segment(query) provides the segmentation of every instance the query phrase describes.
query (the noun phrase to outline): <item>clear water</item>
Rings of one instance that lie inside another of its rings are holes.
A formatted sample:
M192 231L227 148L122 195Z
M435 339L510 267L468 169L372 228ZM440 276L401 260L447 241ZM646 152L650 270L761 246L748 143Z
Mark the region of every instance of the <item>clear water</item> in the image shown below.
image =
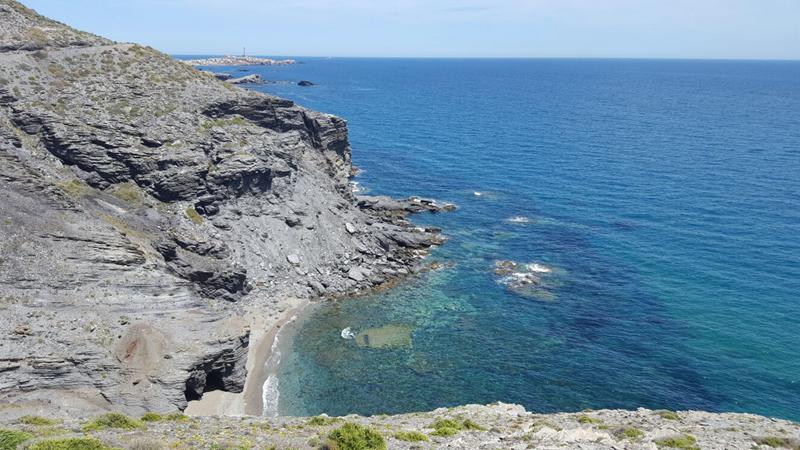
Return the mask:
M419 194L457 203L461 209L451 214L419 216L416 222L441 226L452 239L433 256L456 266L429 274L392 292L320 306L301 322L280 370L280 411L285 414L398 413L466 403L515 402L537 411L643 407L753 412L800 421L800 62L580 60L448 60L304 59L305 65L255 69L269 80L310 80L319 84L308 89L284 82L257 88L349 120L355 164L365 170L358 181L372 193L402 196ZM543 264L554 269L545 291L518 293L501 284L492 269L498 259ZM340 337L340 329L364 330L389 324L410 329L411 344L384 348L363 347ZM512 216L530 217L531 223L509 223Z

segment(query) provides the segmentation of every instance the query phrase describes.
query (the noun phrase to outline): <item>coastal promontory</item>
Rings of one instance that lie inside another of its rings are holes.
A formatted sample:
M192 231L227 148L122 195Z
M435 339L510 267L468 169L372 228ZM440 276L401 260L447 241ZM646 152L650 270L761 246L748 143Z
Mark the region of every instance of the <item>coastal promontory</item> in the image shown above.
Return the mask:
M345 119L300 107L291 101L243 89L192 65L289 64L285 61L242 59L179 61L150 47L109 40L51 20L13 0L0 0L0 449L184 449L319 448L333 449L438 448L731 449L800 448L799 424L754 415L641 409L539 414L513 404L471 405L398 415L369 417L264 417L264 359L279 328L311 301L327 301L384 289L429 268L424 257L446 239L437 228L416 227L408 217L415 213L442 213L456 208L430 199L355 195L351 179L355 172ZM515 263L503 261L496 269L500 275Z
M134 414L182 410L209 391L241 392L244 388L255 323L269 329L301 300L364 292L419 270L426 249L443 241L436 231L416 228L406 220L407 210L385 210L354 196L349 181L353 170L345 120L305 109L289 101L235 87L151 48L112 41L54 22L11 0L0 0L0 181L0 308L0 400L66 413L119 410Z

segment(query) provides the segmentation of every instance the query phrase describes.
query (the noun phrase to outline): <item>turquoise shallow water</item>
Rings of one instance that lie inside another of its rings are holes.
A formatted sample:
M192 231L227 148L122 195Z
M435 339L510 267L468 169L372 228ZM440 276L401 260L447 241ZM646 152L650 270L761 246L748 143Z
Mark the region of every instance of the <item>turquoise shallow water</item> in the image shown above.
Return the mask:
M318 308L302 321L280 368L280 411L285 414L397 413L466 403L515 402L537 411L643 407L751 412L800 420L800 63L776 62L581 60L436 60L304 59L300 66L255 69L267 79L315 81L316 87L304 88L287 83L257 87L309 107L341 115L349 121L355 163L365 171L357 180L372 193L429 196L460 205L454 214L418 216L417 223L441 226L452 239L432 257L455 264L382 295L348 300ZM497 260L538 263L555 270L543 277L549 286L535 292L510 290L492 270ZM373 349L339 337L344 326L378 336L385 325L396 346ZM514 215L530 218L529 224L508 222Z

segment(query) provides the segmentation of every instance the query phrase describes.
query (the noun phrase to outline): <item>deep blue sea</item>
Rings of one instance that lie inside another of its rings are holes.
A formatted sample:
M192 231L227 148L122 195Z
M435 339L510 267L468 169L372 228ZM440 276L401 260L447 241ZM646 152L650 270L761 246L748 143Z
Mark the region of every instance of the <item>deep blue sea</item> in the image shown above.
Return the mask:
M467 403L514 402L538 412L637 407L749 412L800 420L800 62L598 60L302 59L298 66L250 68L276 83L255 88L348 119L354 163L364 171L356 180L371 194L422 195L458 204L455 213L417 216L415 222L442 227L451 240L431 256L454 266L432 272L385 294L322 305L294 324L279 373L280 413L293 415L399 413ZM516 289L494 271L495 263L506 260L546 270L536 288ZM393 345L377 349L339 337L343 328L388 336ZM296 87L297 80L313 80L315 87Z

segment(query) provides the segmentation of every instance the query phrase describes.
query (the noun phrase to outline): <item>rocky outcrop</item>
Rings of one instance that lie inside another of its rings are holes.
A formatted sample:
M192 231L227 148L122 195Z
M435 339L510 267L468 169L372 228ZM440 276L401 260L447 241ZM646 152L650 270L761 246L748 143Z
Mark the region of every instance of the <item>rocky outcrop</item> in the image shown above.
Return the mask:
M352 168L346 121L296 106L293 102L237 88L147 47L115 43L46 19L12 0L0 0L0 310L0 401L49 405L63 412L119 409L133 413L181 409L208 390L240 391L244 385L249 329L234 319L247 307L277 317L283 306L281 298L333 297L368 290L420 269L420 256L443 241L437 230L416 228L406 220L407 213L438 210L434 203L355 199L349 185Z
M232 78L224 81L226 81L232 84L264 84L265 80L261 76L257 74L248 75L236 78Z
M800 446L800 424L748 414L718 414L692 411L614 410L589 411L580 413L541 414L529 413L519 406L499 403L486 406L472 405L420 413L369 417L350 416L339 418L323 416L311 418L219 417L173 417L147 422L146 427L134 431L112 430L92 431L89 435L110 447L127 449L148 448L160 449L173 448L336 448L334 431L349 423L364 427L379 435L389 449L501 449L505 450L546 449L719 449L743 450L780 448L795 449ZM29 425L19 422L12 413L5 413L5 427L30 431L34 435L52 435L61 429L68 436L85 437L67 430L80 430L83 420L72 418L61 424L48 427ZM380 448L376 446L357 446L359 440L355 437L347 448Z
M201 59L189 60L185 60L182 62L195 66L246 66L277 65L290 65L298 63L292 59L279 60L268 58L264 58L249 56L224 56L222 57L216 57Z

